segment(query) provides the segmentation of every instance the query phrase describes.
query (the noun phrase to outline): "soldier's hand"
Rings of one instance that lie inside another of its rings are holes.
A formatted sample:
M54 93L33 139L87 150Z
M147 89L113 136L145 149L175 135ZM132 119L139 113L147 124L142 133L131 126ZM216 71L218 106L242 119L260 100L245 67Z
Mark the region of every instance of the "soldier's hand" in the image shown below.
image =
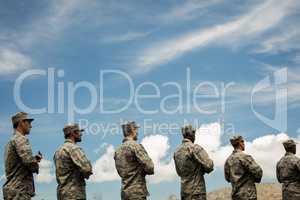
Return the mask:
M84 177L87 179L89 179L89 178L93 173L94 172L89 172L85 174L84 173Z

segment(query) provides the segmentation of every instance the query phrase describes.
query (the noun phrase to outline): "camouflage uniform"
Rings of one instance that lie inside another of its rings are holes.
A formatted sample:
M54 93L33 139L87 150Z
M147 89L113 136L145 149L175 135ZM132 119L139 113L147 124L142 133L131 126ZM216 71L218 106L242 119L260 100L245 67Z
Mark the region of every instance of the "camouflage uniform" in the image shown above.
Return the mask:
M295 154L288 152L287 152L280 160L277 164L277 178L280 183L282 183L282 192L283 200L299 200L300 198L300 160ZM287 143L292 141L288 140L290 141L286 141Z
M154 174L154 165L143 146L132 139L128 138L125 138L122 145L116 149L114 157L115 164L117 171L122 180L121 195L121 200L146 200L146 196L149 195L146 184L145 176L148 175Z
M54 157L54 161L56 169L56 177L58 185L57 188L57 196L58 200L86 200L85 182L85 178L88 178L91 173L92 175L92 167L90 162L85 155L82 149L71 140L70 139L66 139L64 144L56 151Z
M206 188L205 183L204 174L212 172L214 167L213 162L209 157L205 150L200 146L193 143L190 139L185 138L180 146L179 146L174 154L174 157L177 174L181 177L181 200L206 200Z
M232 184L232 200L257 200L257 195L255 183L260 183L263 173L261 168L255 161L251 156L244 153L240 150L234 150L233 152L226 161L224 168L225 174L225 179Z
M6 182L3 186L3 192L4 200L30 200L35 194L34 181L33 177L33 173L38 173L39 167L38 162L34 156L33 158L31 147L28 138L17 131L16 130L13 136L6 146L4 155L5 163Z

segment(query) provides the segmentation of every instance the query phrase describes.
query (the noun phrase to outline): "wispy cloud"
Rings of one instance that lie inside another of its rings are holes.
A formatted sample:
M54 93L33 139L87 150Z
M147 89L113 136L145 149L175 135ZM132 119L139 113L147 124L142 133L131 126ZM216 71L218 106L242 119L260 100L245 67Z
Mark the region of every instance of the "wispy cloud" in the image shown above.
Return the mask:
M135 67L132 73L146 73L154 69L161 64L168 62L177 58L188 52L201 48L213 43L218 44L224 44L231 46L235 46L246 39L254 37L276 26L287 16L291 13L297 1L293 0L282 1L276 0L268 0L257 6L257 7L246 14L238 17L234 20L229 22L204 29L197 30L179 37L157 43L145 49L134 62Z
M127 32L127 33L119 35L114 35L105 37L101 39L101 42L104 43L119 43L131 41L140 39L145 37L149 35L152 32Z
M224 0L210 0L198 1L192 0L190 1L185 1L185 3L179 5L177 4L164 14L162 14L159 18L161 23L162 22L167 23L171 23L173 24L174 22L190 20L194 19L200 15L203 14L204 10L209 7L218 3L222 2Z
M76 0L73 1L69 0L64 0L62 1L53 1L43 16L32 21L32 22L28 27L26 31L19 33L20 38L16 41L21 45L27 47L41 41L45 42L46 41L55 39L61 35L67 26L73 23L75 18L73 13L82 5L80 1Z
M19 31L14 33L8 34L3 35L1 32L0 37L0 43L2 47L0 49L0 75L9 75L17 73L21 71L32 67L32 62L33 58L29 55L25 55L21 52L25 49L28 50L34 45L43 42L57 38L63 31L67 25L72 23L72 15L75 10L79 7L79 1L62 0L64 1L53 1L50 5L49 9L39 18L34 19L23 31Z
M299 45L300 41L300 27L299 29L297 25L296 27L285 27L285 30L284 30L280 33L267 38L267 39L263 41L259 47L253 52L258 53L269 53L274 54L282 52L286 52L290 50L296 49L300 49Z

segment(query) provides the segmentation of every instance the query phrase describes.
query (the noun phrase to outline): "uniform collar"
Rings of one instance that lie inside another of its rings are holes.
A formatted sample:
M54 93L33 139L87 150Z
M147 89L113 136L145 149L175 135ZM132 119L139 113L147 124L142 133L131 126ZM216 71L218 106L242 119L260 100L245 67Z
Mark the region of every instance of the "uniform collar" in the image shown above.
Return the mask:
M135 142L135 140L133 140L133 139L129 137L125 137L122 142L124 143L128 141L134 141Z
M235 153L239 153L243 152L243 151L239 149L236 149L232 152Z
M296 155L290 152L286 152L285 156L291 156Z
M192 143L192 141L190 139L186 138L185 137L182 141L182 143L188 143L188 142Z
M22 134L22 133L17 130L14 130L14 135L23 137L27 137L26 136Z
M70 139L65 139L65 143L71 143L76 144Z

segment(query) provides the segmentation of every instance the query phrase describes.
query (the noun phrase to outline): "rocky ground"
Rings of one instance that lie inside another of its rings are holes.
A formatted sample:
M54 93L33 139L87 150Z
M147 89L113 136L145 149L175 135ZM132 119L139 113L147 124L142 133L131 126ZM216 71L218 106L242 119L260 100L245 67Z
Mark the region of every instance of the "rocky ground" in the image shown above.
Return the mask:
M270 184L259 184L257 185L258 195L258 200L280 200L282 199L281 194L281 186L278 184L268 183ZM208 200L231 200L230 196L231 190L230 188L225 188L223 189L217 190L209 193L208 196Z

